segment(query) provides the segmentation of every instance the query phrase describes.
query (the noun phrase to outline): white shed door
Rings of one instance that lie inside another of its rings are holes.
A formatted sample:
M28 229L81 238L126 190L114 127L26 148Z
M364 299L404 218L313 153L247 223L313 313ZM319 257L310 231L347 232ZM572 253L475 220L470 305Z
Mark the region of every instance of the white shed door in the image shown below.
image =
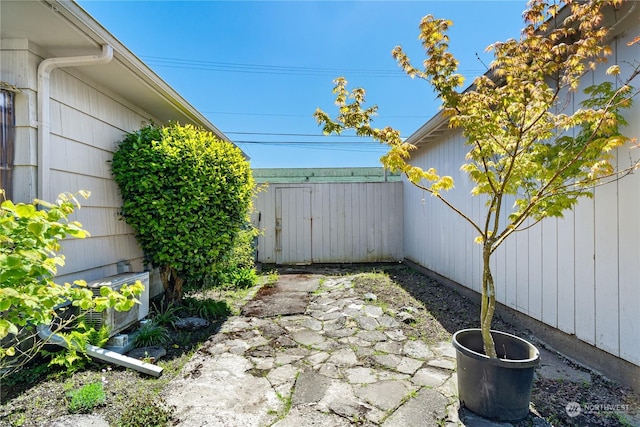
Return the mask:
M276 188L276 222L275 226L276 236L276 264L308 264L312 263L311 242L311 189L307 187L288 188Z

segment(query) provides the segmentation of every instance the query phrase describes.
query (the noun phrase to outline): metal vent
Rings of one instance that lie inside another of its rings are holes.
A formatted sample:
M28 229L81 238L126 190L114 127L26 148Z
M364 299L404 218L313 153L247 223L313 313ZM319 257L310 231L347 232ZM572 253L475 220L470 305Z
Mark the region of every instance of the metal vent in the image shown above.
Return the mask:
M139 279L145 288L143 294L138 297L140 304L136 304L131 310L124 312L117 311L114 309L108 309L101 312L90 310L83 312L86 323L96 328L106 325L109 329L109 337L113 336L133 325L147 316L149 311L149 272L141 273L127 273L119 274L91 282L87 284L88 288L92 290L94 296L100 296L100 287L107 286L114 290L118 290L125 284L132 284Z

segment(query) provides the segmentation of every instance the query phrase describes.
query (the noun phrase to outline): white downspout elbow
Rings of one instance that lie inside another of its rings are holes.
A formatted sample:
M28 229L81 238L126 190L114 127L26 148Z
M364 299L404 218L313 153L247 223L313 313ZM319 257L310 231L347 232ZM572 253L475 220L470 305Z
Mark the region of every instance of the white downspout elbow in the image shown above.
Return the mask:
M44 60L39 64L37 72L37 86L38 130L37 155L38 159L37 170L37 197L41 200L52 201L49 192L49 177L50 167L49 163L50 117L50 87L49 80L51 72L56 68L67 67L73 67L90 65L103 64L110 62L113 57L113 47L107 44L103 44L101 53L96 55L89 55L73 57L65 57L49 58Z

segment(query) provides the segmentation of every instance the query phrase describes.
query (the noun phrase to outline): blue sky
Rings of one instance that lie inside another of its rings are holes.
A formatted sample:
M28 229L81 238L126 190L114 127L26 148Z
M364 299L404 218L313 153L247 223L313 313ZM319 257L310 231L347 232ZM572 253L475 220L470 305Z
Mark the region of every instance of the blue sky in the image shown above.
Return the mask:
M453 20L454 24L450 32L451 50L460 61L460 69L470 83L473 76L483 73L491 57L485 53L485 47L496 41L518 37L526 1L454 1L135 1L77 0L80 5L249 155L253 168L294 167L347 167L380 166L378 159L386 151L384 146L350 136L323 136L312 115L318 106L335 117L332 91L334 78L344 76L352 87L365 87L368 103L379 105L379 114L374 123L378 127L390 125L408 137L438 111L438 104L432 91L426 82L405 76L391 56L391 49L401 44L417 66L425 56L417 38L420 19L428 14Z

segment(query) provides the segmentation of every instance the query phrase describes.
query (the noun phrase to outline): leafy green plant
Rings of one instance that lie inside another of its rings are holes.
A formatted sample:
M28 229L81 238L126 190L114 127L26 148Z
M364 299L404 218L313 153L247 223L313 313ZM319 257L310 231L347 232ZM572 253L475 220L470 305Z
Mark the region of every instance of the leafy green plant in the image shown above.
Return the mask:
M70 400L68 406L69 413L89 413L97 406L105 404L106 400L106 394L105 394L102 382L97 381L85 385L78 389L69 393L68 396Z
M235 287L243 289L249 288L255 285L258 277L255 269L251 268L244 268L236 271L231 274L232 278L232 282Z
M279 273L275 270L271 271L267 274L267 280L265 284L266 285L270 286L275 285L279 278Z
M158 395L152 392L146 392L137 394L131 398L129 403L122 412L116 425L119 427L163 427L168 426L173 414L174 409L166 404L166 402Z
M205 319L212 320L220 319L228 316L232 312L226 301L222 301L210 299L202 299L189 297L184 299L186 309L192 314Z
M43 355L51 358L48 366L59 366L65 369L67 374L71 374L83 368L92 361L86 353L85 346L89 344L99 347L104 346L109 339L109 329L105 324L97 330L93 327L89 326L81 319L78 323L74 324L74 329L68 332L58 332L58 336L64 338L67 343L67 348L62 348L58 351L54 351L41 350Z
M176 329L176 323L179 319L178 313L181 311L181 307L174 304L168 304L164 309L160 305L154 304L153 307L153 311L151 316L154 324L162 326L169 327Z
M98 330L92 327L88 328L88 343L98 347L102 347L107 344L107 343L110 338L110 328L106 325L102 325Z
M215 277L215 282L219 286L226 288L233 288L246 289L254 286L257 282L258 277L256 271L252 268L235 268L229 270L216 272Z
M628 168L615 169L613 151L631 140L619 131L626 123L620 112L630 106L637 93L628 83L639 74L638 64L632 65L628 79L620 79L620 65L611 66L606 72L616 84L610 81L590 87L585 91L587 99L574 112L567 112L566 106L587 72L606 60L611 50L605 42L609 30L601 26L603 8L622 3L618 0L580 2L531 0L524 13L525 25L519 38L493 44L488 48L495 56L488 73L475 79L471 88L460 90L464 79L458 72L458 61L449 51L448 29L453 22L428 15L421 20L419 37L426 52L423 70L415 68L401 47L393 49L393 56L408 76L421 78L431 85L442 102L443 114L450 127L461 129L469 150L461 167L474 185L470 196L480 196L486 201L484 212L465 212L442 195L454 187L454 179L431 168L423 169L411 163L411 153L416 147L402 139L399 131L390 127L376 128L370 124L378 106L363 108L366 91L360 87L348 92L345 78L336 78L334 91L339 112L335 120L318 108L315 118L327 134L352 129L360 136L366 136L388 145L389 151L380 159L386 168L404 173L409 182L438 199L467 222L478 233L475 242L482 246L481 301L480 323L486 356L497 357L490 330L496 303L495 287L491 266L491 256L508 237L548 217L560 217L585 197L592 197L592 187L605 181L618 179L638 166L638 161L632 161ZM559 25L557 16L562 6L567 14Z
M143 347L159 345L166 343L170 338L168 329L165 327L152 322L148 322L138 329L133 340L135 347Z
M235 287L246 288L255 285L257 278L255 271L255 240L260 230L258 230L247 223L237 236L233 248L215 266L211 281L213 286L231 288Z
M69 221L69 216L80 206L74 195L67 193L59 195L55 204L37 200L33 204L15 203L7 199L0 206L0 313L0 378L21 367L35 356L44 343L33 341L36 326L49 325L54 331L61 331L76 321L75 309L102 311L110 306L122 312L131 309L137 301L135 297L142 292L143 286L139 283L123 286L118 292L103 286L100 296L94 297L84 281L77 281L72 284L57 285L54 281L58 266L64 266L64 256L60 254L60 240L70 237L83 238L89 235L77 221ZM87 340L77 333L68 339L68 345L76 346ZM78 192L85 198L89 196L89 192Z
M215 270L216 265L231 251L247 221L254 191L254 183L248 163L239 149L229 142L220 140L211 133L189 125L170 124L164 127L150 125L127 135L119 145L112 162L112 171L123 198L122 217L135 229L136 237L152 265L159 268L165 291L165 298L170 302L181 300L185 282L192 288L202 287Z

